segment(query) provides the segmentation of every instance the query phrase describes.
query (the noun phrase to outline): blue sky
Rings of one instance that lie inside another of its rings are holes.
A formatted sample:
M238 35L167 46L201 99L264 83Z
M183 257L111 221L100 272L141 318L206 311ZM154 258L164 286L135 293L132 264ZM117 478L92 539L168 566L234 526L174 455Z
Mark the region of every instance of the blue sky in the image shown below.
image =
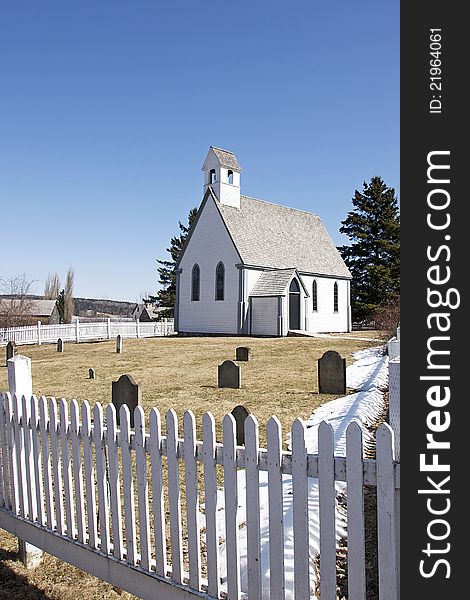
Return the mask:
M242 193L319 214L337 245L348 241L337 231L350 209L354 190L375 175L381 175L389 186L399 189L399 0L321 2L316 0L159 1L99 0L49 1L21 0L0 3L0 227L1 233L0 276L9 277L25 272L34 283L35 293L41 293L48 272L58 272L64 280L69 265L75 270L75 295L134 301L157 288L156 259L168 257L165 250L180 221L202 200L202 164L210 144L234 150L242 166Z

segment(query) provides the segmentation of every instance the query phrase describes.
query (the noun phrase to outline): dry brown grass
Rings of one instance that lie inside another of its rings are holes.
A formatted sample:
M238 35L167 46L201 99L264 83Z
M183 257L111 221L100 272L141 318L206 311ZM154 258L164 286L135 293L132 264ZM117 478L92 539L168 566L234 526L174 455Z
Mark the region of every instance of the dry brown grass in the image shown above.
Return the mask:
M175 409L182 425L183 412L189 408L195 413L199 435L202 414L209 409L214 415L217 426L217 438L221 441L221 424L224 415L241 403L256 415L260 424L260 446L265 444L265 423L271 415L276 414L286 434L296 416L307 418L316 407L335 396L318 394L317 360L327 350L335 349L351 363L351 353L378 343L357 338L376 338L378 333L357 332L344 337L267 339L210 337L188 338L158 338L143 340L123 340L123 354L116 354L114 341L97 343L65 344L65 354L57 354L55 345L18 347L18 352L32 358L33 386L35 394L106 403L111 400L111 383L124 373L130 374L142 387L142 403L147 416L151 407L156 406L164 416L169 407ZM112 587L50 556L35 572L29 572L17 561L16 539L0 530L0 598L28 599L45 598L67 600L81 596L88 599L133 598L128 594L118 595ZM242 390L217 389L217 367L224 359L235 359L235 348L240 345L251 346L253 354L252 362L242 363ZM7 390L7 371L2 360L0 364L0 390ZM96 380L87 379L90 366L96 370Z

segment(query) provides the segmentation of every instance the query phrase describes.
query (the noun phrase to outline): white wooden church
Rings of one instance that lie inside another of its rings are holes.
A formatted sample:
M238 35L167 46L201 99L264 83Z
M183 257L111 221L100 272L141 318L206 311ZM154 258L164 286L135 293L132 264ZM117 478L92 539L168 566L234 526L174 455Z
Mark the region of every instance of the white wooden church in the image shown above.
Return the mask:
M211 146L203 165L204 179L204 195L198 213L176 267L177 278L175 316L175 330L181 333L226 334L264 336L284 336L291 332L345 332L351 330L350 289L351 275L318 215L241 195L240 179L241 167L236 157L232 152Z

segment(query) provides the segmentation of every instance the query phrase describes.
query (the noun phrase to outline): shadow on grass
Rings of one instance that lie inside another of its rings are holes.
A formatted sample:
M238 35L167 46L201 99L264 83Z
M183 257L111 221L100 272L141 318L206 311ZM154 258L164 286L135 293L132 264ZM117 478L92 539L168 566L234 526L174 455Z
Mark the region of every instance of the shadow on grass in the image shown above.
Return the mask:
M31 584L25 576L12 569L7 563L9 561L19 561L18 553L0 548L0 600L50 600L51 596L47 595L33 584Z

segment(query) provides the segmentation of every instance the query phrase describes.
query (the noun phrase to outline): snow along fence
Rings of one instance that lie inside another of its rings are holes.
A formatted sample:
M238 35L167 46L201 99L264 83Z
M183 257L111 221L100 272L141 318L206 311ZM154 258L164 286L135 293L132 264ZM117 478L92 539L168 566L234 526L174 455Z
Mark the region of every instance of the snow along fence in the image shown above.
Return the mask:
M126 338L135 338L154 337L170 335L174 333L174 319L166 319L156 322L122 321L113 321L109 320L98 322L80 322L78 318L74 323L45 325L38 321L37 325L32 326L5 328L0 328L0 345L5 345L10 341L16 344L31 344L56 343L59 338L66 342L74 342L98 340L113 339L119 335Z
M18 397L0 393L0 527L46 551L141 598L263 598L284 598L286 560L284 535L283 476L292 479L294 598L312 598L313 592L310 577L308 478L318 478L319 491L318 511L320 546L320 587L322 600L335 600L337 587L336 554L337 550L335 480L347 483L348 561L349 600L365 598L365 546L363 486L377 487L378 552L380 600L397 600L396 504L399 491L399 465L394 459L393 432L386 423L378 429L376 460L364 459L361 427L356 421L347 426L347 456L334 456L333 429L323 421L318 430L318 453L309 455L306 448L306 425L298 418L291 429L292 452L282 451L282 428L274 416L267 423L267 449L259 449L258 421L250 414L245 422L245 447L236 446L236 427L232 414L223 419L223 443L217 443L214 419L210 412L202 417L202 441L197 441L195 417L190 410L185 413L181 433L175 411L166 414L166 435L162 435L161 416L156 408L151 409L148 434L142 407L135 409L135 430L131 430L129 408L121 407L119 429L114 406L95 404L93 410L85 400L80 408L75 400ZM260 487L267 487L269 514L269 574L260 576ZM221 485L225 505L224 524L218 518ZM245 562L240 561L240 535L247 537ZM245 473L244 493L240 493L239 473Z

